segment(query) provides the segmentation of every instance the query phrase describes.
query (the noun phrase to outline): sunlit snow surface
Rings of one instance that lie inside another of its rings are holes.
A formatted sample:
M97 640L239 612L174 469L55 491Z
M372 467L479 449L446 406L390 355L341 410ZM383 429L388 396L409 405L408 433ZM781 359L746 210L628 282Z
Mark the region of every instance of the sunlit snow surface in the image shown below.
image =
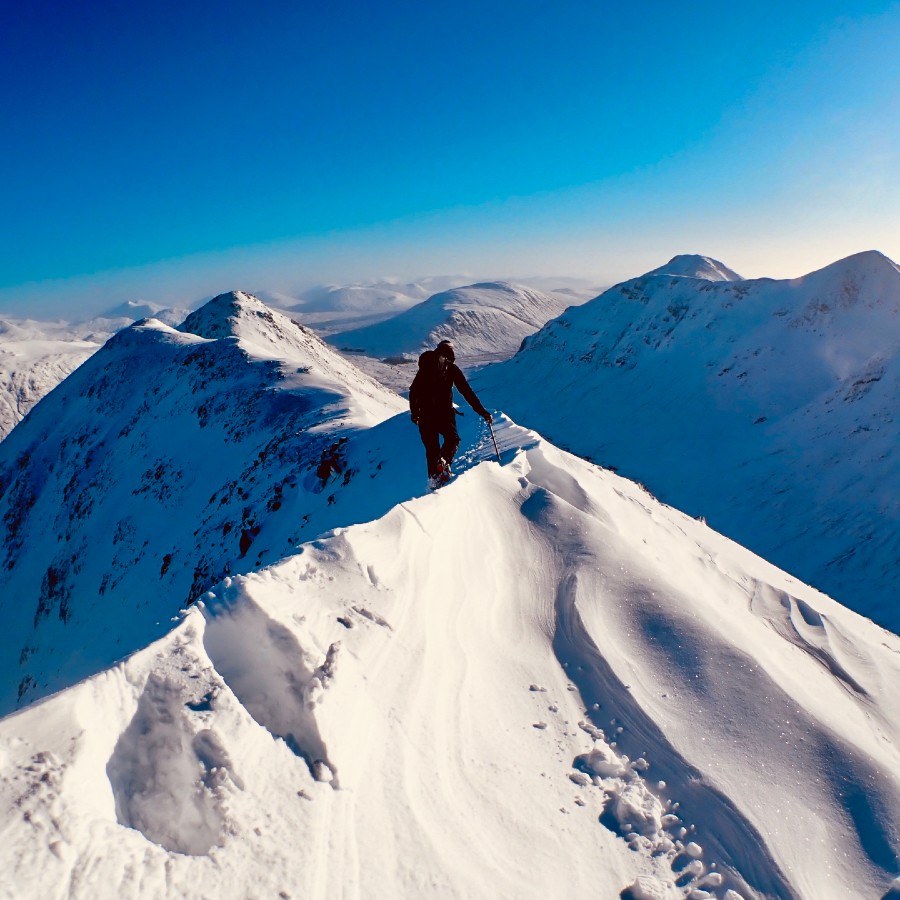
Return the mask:
M434 496L412 490L413 429L403 415L371 430L370 441L391 447L382 518L329 534L262 572L225 580L157 642L103 673L0 722L3 872L8 896L336 896L615 896L633 884L636 895L682 897L699 887L712 896L882 897L898 872L900 813L900 640L791 578L699 523L654 501L636 485L562 452L505 419L498 431L504 465L491 461L486 439L468 422L466 471Z
M16 593L3 606L7 642L35 649L4 661L4 688L22 670L61 691L0 720L0 896L13 898L278 897L389 896L671 898L894 897L900 885L900 640L694 520L660 503L636 484L568 454L500 414L495 425L503 460L498 465L485 427L470 413L460 419L463 448L454 482L428 495L421 444L402 404L316 339L249 296L232 293L203 308L178 331L150 321L129 329L42 404L0 449L37 477L31 535L45 534L45 547L29 546ZM39 503L74 502L89 485L96 501L69 537L40 515ZM64 601L54 586L40 608L41 570L80 535ZM144 504L129 538L130 565L116 569L115 517L129 515L129 504ZM172 620L199 578L185 559L207 559L206 578L228 567L246 573L211 581L191 608ZM178 468L156 479L156 454L177 440ZM96 595L106 565L127 574L104 601ZM64 471L78 476L66 502ZM168 542L186 558L164 560Z

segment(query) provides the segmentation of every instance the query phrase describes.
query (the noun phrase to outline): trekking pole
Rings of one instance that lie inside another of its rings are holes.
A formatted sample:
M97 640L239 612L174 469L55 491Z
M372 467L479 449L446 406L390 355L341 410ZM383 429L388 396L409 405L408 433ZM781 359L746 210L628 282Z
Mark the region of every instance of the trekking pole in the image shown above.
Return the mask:
M500 454L494 433L491 421L487 421L497 457L498 463L501 463Z

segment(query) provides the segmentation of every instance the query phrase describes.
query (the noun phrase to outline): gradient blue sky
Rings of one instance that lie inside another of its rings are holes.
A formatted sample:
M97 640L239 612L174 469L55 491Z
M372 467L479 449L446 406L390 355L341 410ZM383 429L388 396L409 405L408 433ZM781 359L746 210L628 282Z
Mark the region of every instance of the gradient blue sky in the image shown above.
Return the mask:
M315 282L459 272L485 277L545 274L584 276L605 284L652 268L678 252L706 252L747 275L796 275L858 250L875 248L900 259L900 3L829 0L748 4L556 2L235 3L0 2L0 215L0 309L21 314L137 298L186 303L231 287L295 290Z

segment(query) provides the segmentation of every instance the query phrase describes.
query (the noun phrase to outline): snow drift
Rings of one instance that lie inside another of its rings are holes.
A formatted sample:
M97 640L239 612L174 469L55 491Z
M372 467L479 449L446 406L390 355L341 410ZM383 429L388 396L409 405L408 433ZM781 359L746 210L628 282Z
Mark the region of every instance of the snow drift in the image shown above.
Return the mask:
M900 394L900 269L882 254L867 251L792 281L742 280L720 263L704 257L676 257L666 266L615 287L584 306L571 309L530 338L512 360L485 370L475 381L479 393L568 448L644 482L663 499L695 515L705 515L716 528L884 625L900 631L896 583L900 544L900 471L894 458L900 441L897 399Z
M361 351L371 356L416 358L422 350L432 348L441 340L448 339L454 342L458 358L511 355L519 346L524 338L538 330L543 324L563 311L569 303L556 297L519 285L497 282L460 287L438 294L385 322L332 335L327 339L336 346Z
M466 472L436 495L414 496L412 425L401 415L367 430L369 445L392 449L366 496L385 505L375 521L334 530L258 573L224 579L159 640L112 668L0 722L1 888L6 896L382 896L724 898L885 897L900 869L900 640L695 521L655 501L637 485L571 456L505 419L498 429L504 465L489 461L484 437L465 419ZM362 446L347 451L354 466L368 459Z

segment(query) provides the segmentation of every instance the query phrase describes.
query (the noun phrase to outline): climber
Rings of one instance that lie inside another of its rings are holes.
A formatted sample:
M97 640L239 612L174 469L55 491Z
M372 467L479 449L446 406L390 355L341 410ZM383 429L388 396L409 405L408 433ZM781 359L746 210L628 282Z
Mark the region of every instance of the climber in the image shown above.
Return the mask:
M411 386L409 397L412 420L418 427L425 449L430 489L434 489L448 482L451 475L450 464L460 443L455 421L456 413L453 403L453 387L455 386L477 414L490 424L493 420L491 414L484 408L455 362L454 348L450 340L442 340L434 350L426 351L419 356L419 369Z

